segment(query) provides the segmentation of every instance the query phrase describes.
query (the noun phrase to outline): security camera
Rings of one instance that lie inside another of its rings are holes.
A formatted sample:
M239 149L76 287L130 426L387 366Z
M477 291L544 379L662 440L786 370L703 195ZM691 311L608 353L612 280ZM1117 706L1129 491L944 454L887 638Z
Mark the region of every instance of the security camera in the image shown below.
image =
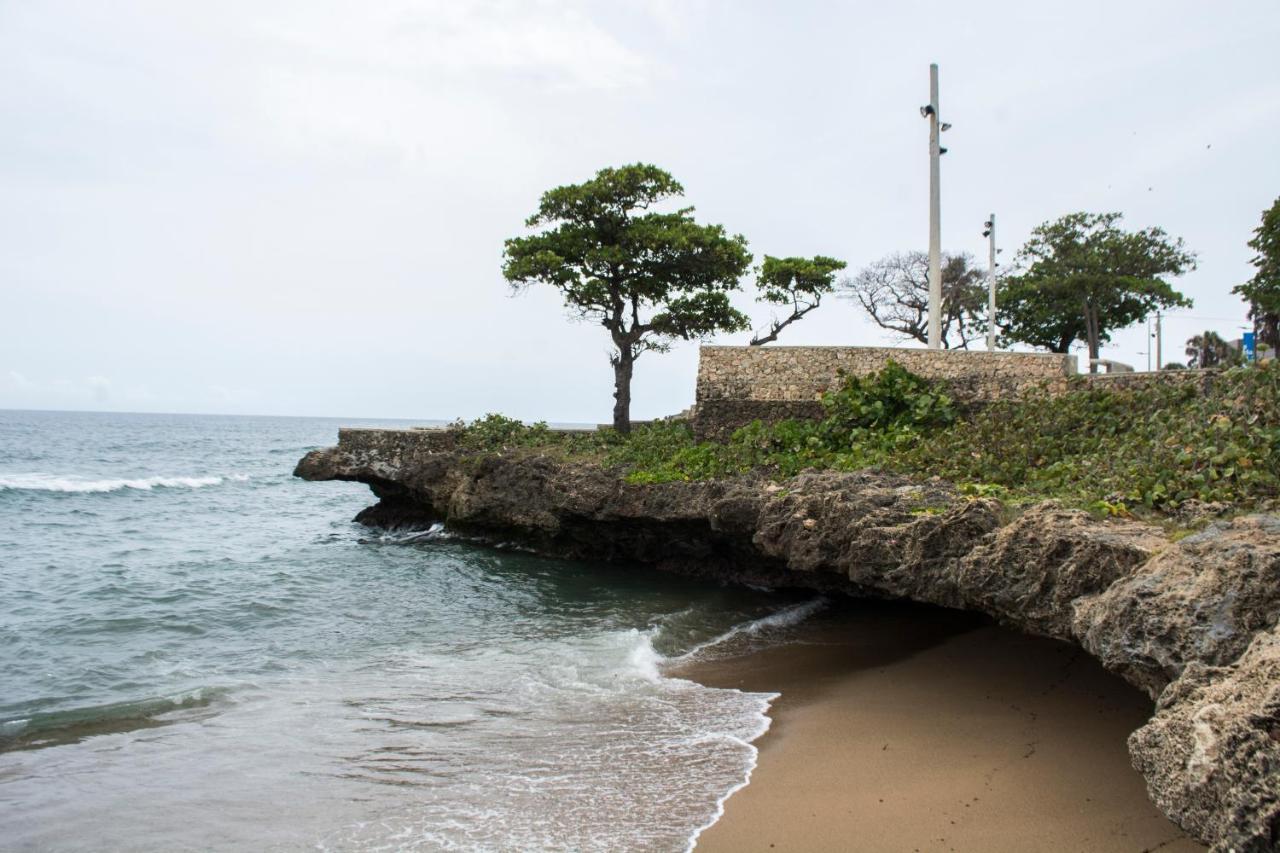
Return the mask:
M920 112L923 117L928 117L934 114L935 111L932 105L927 105L920 107Z
M940 131L944 132L950 130L952 126L950 123L943 122L940 126Z
M939 154L944 156L947 152L948 154L948 149L944 147L940 147L939 150Z

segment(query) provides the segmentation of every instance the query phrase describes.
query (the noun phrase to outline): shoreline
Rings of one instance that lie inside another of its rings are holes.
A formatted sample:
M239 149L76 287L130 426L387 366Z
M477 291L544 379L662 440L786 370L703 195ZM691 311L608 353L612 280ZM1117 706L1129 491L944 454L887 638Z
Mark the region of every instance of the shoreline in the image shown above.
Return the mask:
M1151 715L1151 701L1072 646L999 628L970 614L911 605L863 601L797 625L789 642L675 667L666 674L711 686L780 694L770 707L771 727L754 743L759 755L747 783L726 797L721 816L695 839L698 851L950 851L961 852L1070 851L1190 853L1206 849L1167 819L1148 799L1142 777L1130 765L1124 739Z

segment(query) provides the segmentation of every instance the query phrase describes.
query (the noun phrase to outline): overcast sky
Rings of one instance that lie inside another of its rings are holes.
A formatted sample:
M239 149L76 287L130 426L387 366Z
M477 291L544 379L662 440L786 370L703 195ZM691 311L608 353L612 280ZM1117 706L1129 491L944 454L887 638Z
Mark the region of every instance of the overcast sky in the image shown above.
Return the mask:
M500 273L503 238L520 234L543 189L588 178L600 167L647 160L668 169L683 183L699 217L745 235L756 255L834 254L856 269L890 252L927 246L927 124L920 116L931 60L941 64L941 116L952 124L942 171L944 249L986 255L981 223L994 210L1008 261L1034 225L1074 210L1123 211L1128 227L1161 225L1199 254L1199 269L1177 284L1196 304L1165 321L1164 361L1181 359L1184 339L1207 327L1236 338L1246 315L1229 288L1251 275L1246 240L1280 190L1280 2L1254 2L762 3L698 0L615 2L223 0L219 2L0 0L0 407L447 418L497 410L528 419L607 421L612 403L606 337L599 327L570 323L552 290L511 297ZM680 410L692 402L696 344L638 361L633 415L648 418ZM782 335L781 344L891 343L848 302L833 301ZM1146 367L1146 328L1120 333L1102 355ZM761 326L770 316L746 294L740 302Z

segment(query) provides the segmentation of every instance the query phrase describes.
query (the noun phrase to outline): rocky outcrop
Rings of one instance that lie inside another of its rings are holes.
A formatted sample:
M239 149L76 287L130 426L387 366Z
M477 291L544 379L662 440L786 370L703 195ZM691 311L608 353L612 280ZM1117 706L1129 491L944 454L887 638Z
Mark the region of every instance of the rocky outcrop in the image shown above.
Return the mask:
M1118 521L1102 524L1083 511L1064 509L1051 501L1031 508L966 554L957 567L955 582L962 595L957 603L988 613L1017 629L1065 640L1074 640L1073 602L1103 591L1168 544L1164 536L1147 524Z
M1280 518L1261 515L1217 523L1174 544L1157 527L1133 521L1103 521L1049 502L1010 517L996 500L965 498L943 481L920 482L877 472L808 472L781 483L750 475L717 481L632 486L599 465L528 452L475 454L451 448L424 431L343 430L338 447L314 451L300 462L296 474L311 480L353 480L368 483L381 501L358 518L366 523L389 526L440 521L471 535L515 541L546 554L627 562L757 584L842 590L857 595L902 598L982 612L1021 630L1077 643L1158 702L1153 719L1129 739L1134 763L1147 780L1152 798L1172 819L1220 851L1274 850L1280 847L1280 655Z
M1215 841L1215 849L1248 853L1277 850L1280 841L1280 635L1274 629L1256 635L1243 655L1227 667L1214 667L1194 662L1162 693L1154 718L1128 738L1134 766L1145 776L1152 799L1194 836Z
M1238 658L1258 632L1272 628L1280 615L1280 517L1259 516L1220 522L1169 547L1092 598L1082 600L1075 606L1074 631L1084 647L1107 666L1155 698L1192 663L1221 666Z

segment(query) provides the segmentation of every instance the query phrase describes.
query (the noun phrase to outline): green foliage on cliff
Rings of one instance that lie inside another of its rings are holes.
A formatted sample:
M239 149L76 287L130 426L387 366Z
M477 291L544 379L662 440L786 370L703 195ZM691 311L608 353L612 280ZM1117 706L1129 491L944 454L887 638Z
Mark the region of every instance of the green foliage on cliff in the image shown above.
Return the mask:
M942 430L886 462L898 470L939 475L950 480L993 483L1026 495L1064 497L1072 501L1169 510L1189 500L1249 504L1280 495L1280 367L1273 365L1257 368L1235 368L1217 376L1207 394L1187 383L1154 383L1142 389L1079 389L1050 399L1047 395L992 405L950 428Z
M757 422L737 431L727 443L696 444L688 432L664 434L666 455L651 436L643 456L633 456L627 444L614 451L613 461L629 465L631 482L654 482L711 477L762 468L786 477L806 468L856 469L873 467L921 476L938 476L960 484L966 493L1028 499L1052 497L1117 515L1138 507L1171 512L1190 499L1248 506L1280 495L1280 364L1255 368L1238 368L1219 374L1206 394L1192 384L1155 382L1145 387L1104 389L1082 385L1062 395L1036 394L1020 400L997 403L959 417L948 399L927 382L894 365L871 378L847 381L845 387L823 399L829 416L821 422L785 421L771 426Z
M697 442L688 426L674 421L637 427L628 438L609 431L572 437L491 415L465 428L459 445L475 449L535 448L594 460L617 468L630 483L649 484L729 476L755 470L783 478L811 468L854 470L871 467L919 476L938 476L957 483L963 493L1018 501L1050 497L1118 516L1140 507L1170 513L1188 501L1222 502L1246 508L1280 496L1280 364L1231 369L1215 376L1207 392L1190 383L1153 382L1143 387L1098 388L1082 384L1062 395L1041 393L960 413L939 387L893 363L871 377L847 379L841 388L824 396L825 420L747 424L725 442Z

